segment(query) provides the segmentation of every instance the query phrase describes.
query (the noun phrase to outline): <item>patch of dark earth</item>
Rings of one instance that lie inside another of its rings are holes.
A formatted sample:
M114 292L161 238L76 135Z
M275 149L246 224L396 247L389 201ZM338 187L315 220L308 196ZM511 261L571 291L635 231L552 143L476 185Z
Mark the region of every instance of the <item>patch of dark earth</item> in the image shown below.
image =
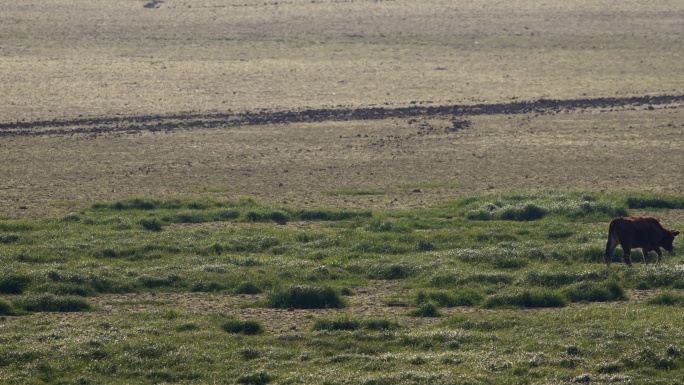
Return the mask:
M143 5L144 8L159 8L159 6L162 2L163 4L163 0L152 0Z
M561 100L553 99L541 99L534 101L520 101L507 103L463 105L459 104L438 106L413 105L409 107L375 107L353 108L344 107L281 111L232 112L204 114L190 113L120 117L111 117L63 120L22 121L16 122L0 123L0 136L70 135L79 134L136 133L143 131L169 131L177 129L223 128L332 121L348 121L394 119L411 119L437 117L452 119L454 132L470 127L470 122L464 118L471 116L486 115L535 113L540 114L552 114L568 111L592 109L609 110L613 108L652 109L659 106L684 102L684 95L663 95L661 96L643 96L619 98L596 98Z

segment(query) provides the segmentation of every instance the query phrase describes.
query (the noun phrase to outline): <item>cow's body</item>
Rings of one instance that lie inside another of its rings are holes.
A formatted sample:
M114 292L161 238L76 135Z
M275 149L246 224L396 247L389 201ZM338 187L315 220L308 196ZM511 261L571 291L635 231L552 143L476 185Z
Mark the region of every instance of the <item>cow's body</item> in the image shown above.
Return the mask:
M610 223L608 239L604 256L605 263L609 265L612 259L614 251L618 244L622 246L624 261L631 266L631 261L630 256L632 248L641 248L645 263L648 264L648 251L655 251L657 255L656 265L662 257L661 247L670 252L673 252L673 243L675 236L679 234L679 231L665 229L655 217L637 216L635 217L626 217L613 219Z

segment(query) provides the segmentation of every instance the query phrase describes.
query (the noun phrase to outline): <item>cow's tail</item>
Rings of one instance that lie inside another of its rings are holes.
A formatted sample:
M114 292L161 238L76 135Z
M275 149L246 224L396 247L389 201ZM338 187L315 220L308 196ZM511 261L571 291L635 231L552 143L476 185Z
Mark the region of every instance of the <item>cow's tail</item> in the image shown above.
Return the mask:
M608 238L604 255L604 260L606 265L610 265L613 255L615 249L618 245L619 241L615 228L616 224L615 221L611 221L609 225L608 234Z

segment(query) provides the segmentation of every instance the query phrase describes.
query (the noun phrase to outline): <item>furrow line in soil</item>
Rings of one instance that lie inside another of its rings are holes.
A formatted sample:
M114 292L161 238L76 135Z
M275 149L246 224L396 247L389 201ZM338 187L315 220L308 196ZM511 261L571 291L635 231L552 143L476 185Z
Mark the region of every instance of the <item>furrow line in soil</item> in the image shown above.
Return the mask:
M263 111L253 112L200 114L194 113L167 115L156 115L121 117L112 117L66 120L45 120L41 121L0 123L0 136L68 135L77 134L96 134L113 132L166 131L177 129L185 129L250 126L332 121L376 120L384 119L441 116L463 116L534 113L547 113L596 108L601 109L631 106L635 108L640 106L667 105L684 101L684 95L664 95L617 98L596 98L561 100L549 99L492 104L425 106L416 105L405 107L328 108L284 111Z

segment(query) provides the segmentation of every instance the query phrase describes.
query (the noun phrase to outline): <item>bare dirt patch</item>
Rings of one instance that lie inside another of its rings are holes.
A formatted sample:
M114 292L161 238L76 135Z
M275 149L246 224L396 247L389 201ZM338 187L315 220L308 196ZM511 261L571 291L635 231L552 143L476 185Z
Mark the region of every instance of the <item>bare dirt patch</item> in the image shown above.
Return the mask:
M510 3L432 1L429 6L411 1L214 1L208 0L116 2L97 0L81 3L64 0L0 4L6 22L0 24L0 93L4 98L0 116L0 218L49 217L83 209L93 202L132 196L166 196L204 193L228 197L251 196L275 204L393 209L430 205L465 194L497 189L534 188L643 189L682 192L677 164L681 164L681 97L684 93L681 27L683 5L666 1L622 3L619 7L582 0L546 5L532 0ZM320 193L340 189L376 189L386 194L373 196L339 196Z
M682 104L678 97L553 101L485 106L362 110L321 110L244 114L222 123L216 118L195 115L184 120L177 117L131 118L92 123L86 120L64 121L53 126L44 122L4 125L2 150L6 162L1 172L0 215L12 218L53 216L81 210L93 203L134 196L205 195L229 198L249 196L266 203L306 207L330 207L389 210L428 206L468 194L494 190L528 189L651 190L680 194L684 189L677 165L682 164ZM373 195L335 194L334 191L374 190L382 194ZM182 128L183 122L193 126Z
M494 3L482 0L466 2L436 0L427 5L408 0L384 1L207 1L203 0L114 2L103 0L80 2L53 0L25 3L7 2L0 7L5 20L0 26L3 41L0 51L0 94L4 95L0 121L6 122L99 117L166 115L187 112L204 114L227 111L283 110L343 106L409 106L412 101L435 105L459 103L495 103L523 100L678 94L684 93L682 50L681 23L684 5L668 1L603 3L581 0L543 4L533 0Z

